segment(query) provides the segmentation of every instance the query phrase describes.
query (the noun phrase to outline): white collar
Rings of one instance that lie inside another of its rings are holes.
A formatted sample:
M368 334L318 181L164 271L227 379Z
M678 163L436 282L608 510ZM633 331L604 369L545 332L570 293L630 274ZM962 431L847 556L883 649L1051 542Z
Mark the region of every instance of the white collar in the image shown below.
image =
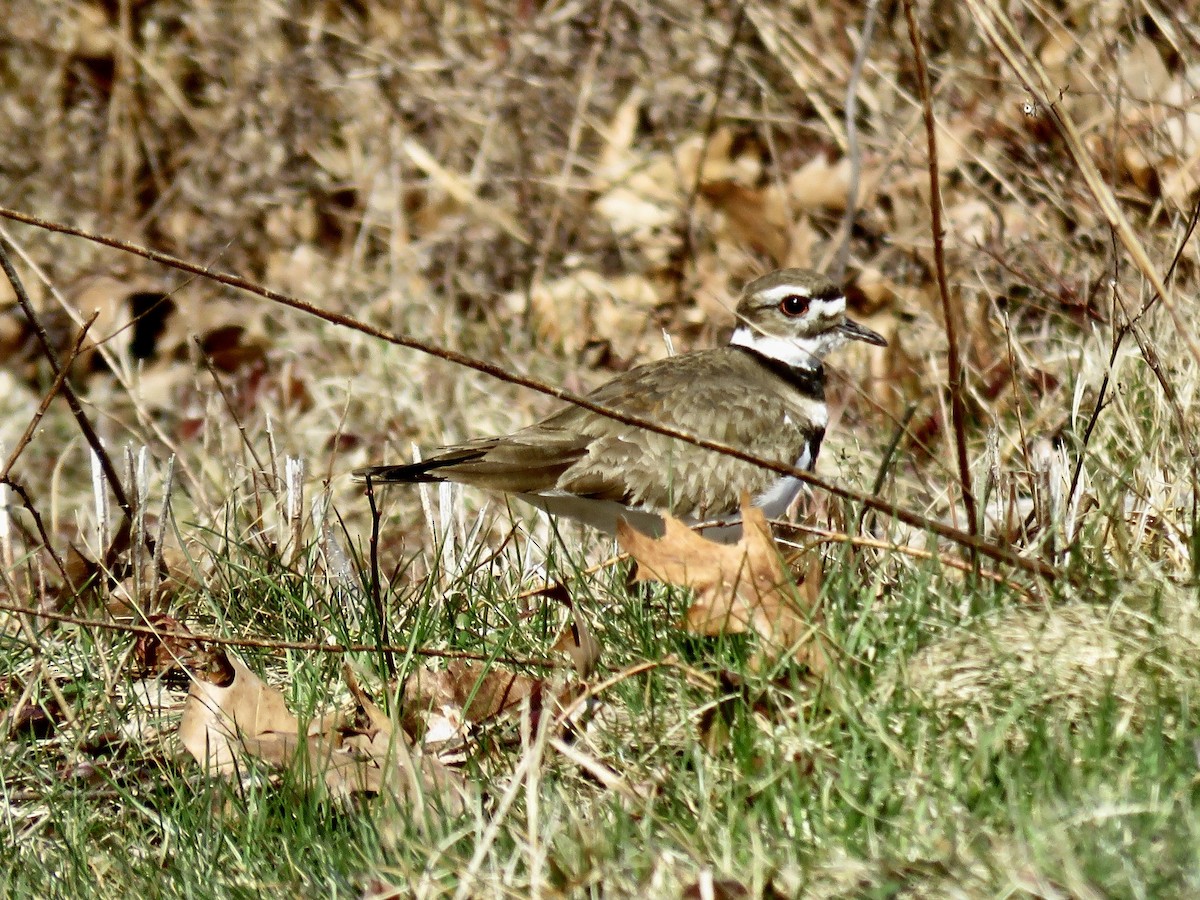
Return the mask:
M743 324L736 328L729 342L731 346L745 347L760 355L779 362L792 368L815 371L821 367L821 359L828 350L828 335L817 338L785 338L757 332Z

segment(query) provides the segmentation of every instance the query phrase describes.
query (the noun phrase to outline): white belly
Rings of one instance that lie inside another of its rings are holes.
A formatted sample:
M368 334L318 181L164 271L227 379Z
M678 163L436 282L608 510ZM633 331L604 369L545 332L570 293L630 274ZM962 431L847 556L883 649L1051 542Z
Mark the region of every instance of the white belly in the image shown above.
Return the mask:
M609 534L615 534L618 519L623 518L640 531L652 537L661 537L665 530L661 516L642 510L634 510L614 501L585 498L561 492L548 492L544 494L517 494L519 498L552 515L569 517Z
M803 485L800 479L790 476L782 476L753 500L753 504L762 509L768 519L778 518L784 515L798 495ZM795 463L796 468L810 472L813 462L807 445Z
M803 483L800 479L789 476L780 478L769 488L753 500L754 505L762 509L768 519L775 519L784 515L801 490Z

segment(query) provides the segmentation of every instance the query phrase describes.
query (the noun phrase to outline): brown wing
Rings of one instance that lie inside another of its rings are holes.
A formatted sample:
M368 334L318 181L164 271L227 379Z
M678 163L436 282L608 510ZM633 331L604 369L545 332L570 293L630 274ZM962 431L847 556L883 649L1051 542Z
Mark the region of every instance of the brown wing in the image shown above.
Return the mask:
M794 464L808 451L815 460L821 429L809 426L822 401L772 389L760 365L742 351L726 348L664 360L634 369L593 393L589 398L627 413L743 449L761 458ZM741 490L756 496L779 478L770 470L576 408L568 408L529 430L560 429L592 435L586 456L566 469L558 483L559 489L580 495L667 510L680 517L706 518L725 515L737 510Z
M381 481L454 481L499 491L534 494L555 490L627 504L668 510L680 517L713 517L735 512L743 489L755 496L777 480L775 472L570 405L536 424L507 436L480 439L443 449L418 464L372 468L358 472ZM742 351L723 348L656 361L625 372L589 395L589 399L619 411L740 448L765 459L795 463L810 445L813 460L821 437L808 427L816 400L772 391L761 366Z
M355 471L355 475L361 478L369 477L380 482L421 482L454 481L499 491L518 493L537 493L553 489L564 472L586 454L588 438L560 430L534 434L532 428L508 436L479 439L451 447L441 448L420 463L370 467Z

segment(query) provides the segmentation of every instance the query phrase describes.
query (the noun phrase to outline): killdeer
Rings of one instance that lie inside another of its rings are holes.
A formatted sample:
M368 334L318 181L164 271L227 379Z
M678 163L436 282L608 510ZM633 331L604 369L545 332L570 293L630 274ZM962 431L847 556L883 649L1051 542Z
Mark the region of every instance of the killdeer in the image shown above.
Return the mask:
M737 518L743 492L772 519L782 515L800 491L801 480L571 405L533 425L504 436L482 438L440 449L425 460L413 464L373 466L356 470L356 477L386 483L457 482L512 494L552 514L569 516L612 534L620 517L651 536L662 533L662 512L694 524L720 522L703 530L706 537L733 541L741 534ZM884 347L884 337L846 317L844 292L828 278L809 270L783 268L747 284L735 309L738 323L727 346L670 357L631 369L587 395L589 400L628 415L654 421L692 435L740 448L762 459L793 463L798 469L813 469L827 425L822 358L851 338Z

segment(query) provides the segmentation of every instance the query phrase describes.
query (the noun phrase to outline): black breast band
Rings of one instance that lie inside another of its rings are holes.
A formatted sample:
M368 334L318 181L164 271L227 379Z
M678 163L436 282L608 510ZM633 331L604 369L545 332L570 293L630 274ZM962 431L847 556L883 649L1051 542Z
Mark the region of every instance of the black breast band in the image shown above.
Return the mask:
M813 368L807 368L794 366L763 354L750 347L742 345L734 345L739 349L749 354L762 365L802 394L816 400L824 400L824 372L823 365L819 363Z

